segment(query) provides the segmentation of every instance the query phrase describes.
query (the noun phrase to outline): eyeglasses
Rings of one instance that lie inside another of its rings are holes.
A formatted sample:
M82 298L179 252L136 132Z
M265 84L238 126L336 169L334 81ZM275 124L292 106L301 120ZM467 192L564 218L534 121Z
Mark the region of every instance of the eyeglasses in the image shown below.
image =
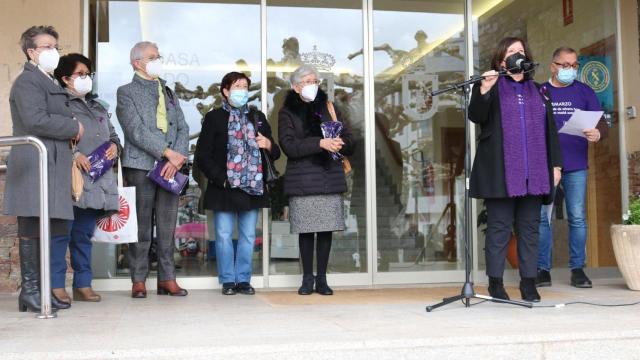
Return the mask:
M164 58L161 56L157 56L159 57L154 57L144 58L138 59L140 60L150 62L157 60L161 60Z
M311 85L318 85L322 82L319 80L306 80L308 81L303 81L299 82L299 84L304 86Z
M62 49L62 48L56 45L42 45L44 46L39 46L35 47L36 51L38 49L43 49L50 50L55 49L60 52Z
M575 70L577 70L579 68L580 64L578 63L571 64L567 63L561 64L563 63L553 62L553 64L562 68L563 69L567 69L572 68Z
M89 77L92 79L94 78L95 74L94 72L91 73L75 72L70 75L72 76L77 75L79 78L84 79L88 76Z

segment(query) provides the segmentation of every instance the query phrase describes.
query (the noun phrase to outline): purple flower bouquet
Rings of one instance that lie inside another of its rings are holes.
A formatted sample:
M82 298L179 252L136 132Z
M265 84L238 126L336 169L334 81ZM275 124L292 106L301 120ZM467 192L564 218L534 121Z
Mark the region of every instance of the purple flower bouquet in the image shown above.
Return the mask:
M103 175L112 168L116 160L115 158L111 160L107 159L106 153L112 143L109 140L101 145L88 155L87 157L91 165L88 175L93 183L99 179Z
M326 121L321 123L321 130L323 134L324 138L335 138L340 137L343 130L343 124L338 121ZM335 160L341 160L344 156L338 152L334 153L330 153L334 161Z

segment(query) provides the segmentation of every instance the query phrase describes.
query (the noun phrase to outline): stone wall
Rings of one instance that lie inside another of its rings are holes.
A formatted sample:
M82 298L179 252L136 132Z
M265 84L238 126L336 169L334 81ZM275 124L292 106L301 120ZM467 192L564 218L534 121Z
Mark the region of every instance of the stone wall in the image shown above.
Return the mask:
M17 229L17 225L16 218L12 216L8 216L0 215L0 293L14 292L17 290L19 282L19 267ZM4 191L6 172L1 170L0 175L0 204L3 204ZM5 164L5 160L7 152L5 151L0 154L0 163Z

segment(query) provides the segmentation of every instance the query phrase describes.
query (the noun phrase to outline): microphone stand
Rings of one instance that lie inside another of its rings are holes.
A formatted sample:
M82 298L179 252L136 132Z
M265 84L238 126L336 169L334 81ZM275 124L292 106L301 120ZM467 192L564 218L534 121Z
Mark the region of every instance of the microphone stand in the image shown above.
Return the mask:
M465 178L464 209L464 230L463 234L464 244L465 270L465 282L459 295L445 298L440 302L426 307L426 311L430 312L435 309L457 301L461 299L467 308L471 306L470 299L477 299L532 308L534 304L522 301L500 299L485 295L477 294L471 281L471 267L472 257L470 225L471 223L471 212L469 192L469 180L471 160L470 157L470 137L469 130L468 109L470 85L479 82L486 77L476 75L465 81L458 83L446 88L431 92L431 96L437 96L441 94L461 90L460 95L460 99L463 105L465 141L465 158L464 162ZM506 71L501 71L496 75L501 76L508 75Z

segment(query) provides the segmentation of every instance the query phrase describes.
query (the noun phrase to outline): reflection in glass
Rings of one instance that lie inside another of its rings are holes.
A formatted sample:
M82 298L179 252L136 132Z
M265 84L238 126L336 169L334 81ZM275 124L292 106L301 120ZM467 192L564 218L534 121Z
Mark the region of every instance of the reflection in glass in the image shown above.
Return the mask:
M339 2L339 8L328 6L325 1L306 1L303 6L291 1L267 1L267 68L268 116L277 139L278 113L290 88L289 79L290 73L302 64L313 64L320 72L321 82L320 86L328 95L344 123L351 128L356 146L356 153L349 159L354 170L347 176L348 192L344 198L346 231L334 233L328 273L367 272L365 187L363 69L362 58L349 58L350 54L362 48L362 2L352 0ZM289 233L288 210L287 200L281 189L273 193L271 215L270 274L300 274L298 236ZM284 154L276 165L283 174L286 158Z
M374 67L377 210L377 237L378 271L415 271L456 269L463 266L461 250L463 215L464 120L460 101L456 94L445 94L435 97L430 96L431 91L464 80L465 68L463 26L464 1L454 1L443 7L441 2L424 1L398 12L391 1L374 1Z
M220 82L224 74L230 71L242 71L252 78L249 104L260 108L260 1L241 1L236 4L226 1L189 2L185 1L168 2L164 1L118 1L96 0L97 36L96 55L97 63L96 90L109 105L113 123L122 139L122 133L115 114L117 88L130 81L133 73L129 64L129 51L136 42L143 40L156 42L163 58L163 77L178 98L191 132L190 166L193 160L193 151L204 115L212 108L221 106ZM214 246L215 235L211 213L202 209L199 198L204 192L207 181L197 168L192 168L190 183L180 200L175 238L175 255L177 276L217 276ZM94 272L97 277L128 276L127 245L118 247L96 244L94 257ZM262 274L262 227L259 221L254 256L254 274ZM229 31L238 28L239 18L242 24L242 31ZM155 269L152 245L151 270Z

